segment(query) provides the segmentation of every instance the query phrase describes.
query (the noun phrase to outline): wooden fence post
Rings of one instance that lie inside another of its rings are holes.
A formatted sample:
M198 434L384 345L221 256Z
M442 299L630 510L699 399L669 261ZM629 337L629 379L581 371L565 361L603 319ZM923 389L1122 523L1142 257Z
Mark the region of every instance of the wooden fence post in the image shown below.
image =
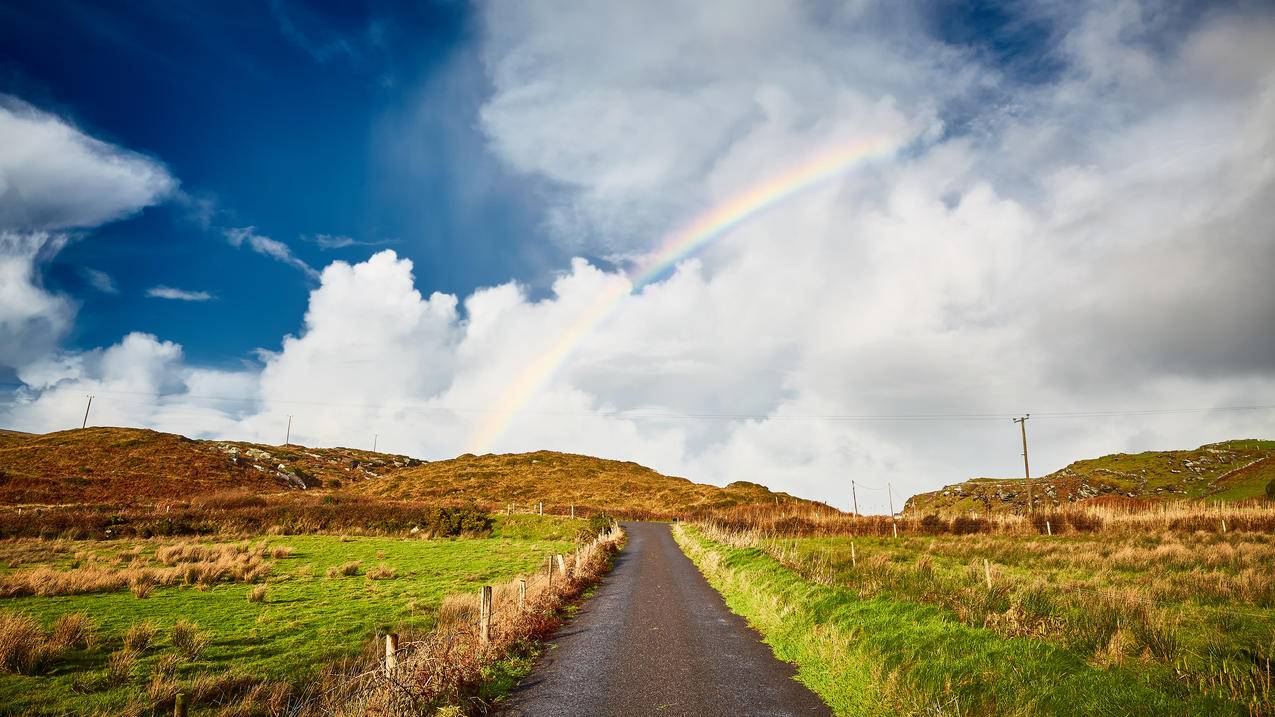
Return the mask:
M485 645L489 644L491 637L492 603L493 588L490 586L482 586L480 594L480 640L481 644Z
M571 504L570 509L570 516L573 520L575 517L574 504Z
M539 515L543 515L543 503L542 501L538 503L538 513Z
M1052 536L1052 530L1050 521L1046 520L1047 535Z
M518 607L519 611L521 612L525 610L527 583L526 578L519 578Z
M853 541L850 543L852 563L852 568L857 568L857 558L856 553L855 544Z
M548 588L552 589L553 579L553 562L552 555L548 556L547 584Z
M892 523L893 535L893 537L897 539L898 535L897 527L897 523Z
M986 558L983 560L984 564L986 585L989 590L993 589L992 588L992 578L990 568L990 563Z
M392 677L397 669L398 659L397 654L398 650L399 636L397 633L387 633L385 641L385 673L387 677Z
M185 693L179 693L175 696L174 711L174 717L187 717L187 705Z
M564 556L561 554L557 554L556 558L558 569L561 575L566 576L566 566Z
M1221 520L1221 525L1222 533L1226 533L1227 531L1227 527L1225 519Z

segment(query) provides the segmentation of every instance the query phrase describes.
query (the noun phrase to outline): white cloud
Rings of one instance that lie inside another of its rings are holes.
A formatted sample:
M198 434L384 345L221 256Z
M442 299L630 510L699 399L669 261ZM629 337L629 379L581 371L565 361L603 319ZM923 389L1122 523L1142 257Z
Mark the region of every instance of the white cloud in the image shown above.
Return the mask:
M860 507L884 511L889 483L896 498L974 475L1018 475L1018 433L1006 414L1030 411L1033 466L1042 473L1077 458L1115 451L1180 447L1246 435L1269 435L1269 411L1170 412L1154 416L1045 416L1094 410L1177 409L1275 403L1275 292L1269 207L1275 204L1275 60L1269 16L1223 13L1146 38L1147 3L1040 6L1056 27L1059 75L1022 85L974 52L927 39L925 20L894 4L825 11L778 2L741 14L735 4L525 3L486 5L485 55L495 92L481 114L495 153L542 186L560 241L596 252L638 256L653 250L669 228L827 147L853 138L884 138L908 150L864 165L741 224L665 278L630 294L612 293L628 280L577 259L541 299L514 283L476 290L468 296L420 295L407 261L386 250L357 265L335 262L321 273L299 333L260 355L261 369L225 372L191 369L172 345L138 334L105 351L49 358L20 374L31 387L3 421L31 429L72 423L84 392L95 391L117 420L192 433L278 441L289 412L301 442L366 446L375 431L386 449L432 457L454 455L499 417L492 408L528 389L491 450L563 449L628 459L701 481L752 480L848 506L850 479L860 481ZM248 227L227 238L291 263L290 250L258 248ZM949 118L970 132L936 132Z
M147 290L146 295L153 298L193 302L199 302L208 301L216 297L212 294L205 291L189 291L162 285L158 285Z
M119 289L113 278L105 272L87 267L83 267L81 271L87 282L99 292L107 294L119 294Z
M319 276L318 272L308 264L294 255L290 248L286 244L268 237L262 236L256 233L255 227L226 228L223 233L227 240L232 246L239 247L246 243L254 251L274 259L301 271L309 278L317 280Z
M11 96L0 94L0 183L0 227L17 231L58 230L93 227L131 215L162 200L176 189L177 182L158 161L90 137L58 117L42 112Z
M18 368L54 349L73 323L76 307L69 298L43 288L38 267L58 253L70 239L69 230L89 228L133 214L162 200L176 189L177 183L158 162L88 136L60 118L38 110L12 96L0 95L0 367ZM114 287L108 276L88 270L86 277L100 290L109 292Z
M373 241L352 239L352 237L341 235L317 234L304 238L315 244L323 251L360 246L368 247L389 245L397 242L393 240L377 240Z

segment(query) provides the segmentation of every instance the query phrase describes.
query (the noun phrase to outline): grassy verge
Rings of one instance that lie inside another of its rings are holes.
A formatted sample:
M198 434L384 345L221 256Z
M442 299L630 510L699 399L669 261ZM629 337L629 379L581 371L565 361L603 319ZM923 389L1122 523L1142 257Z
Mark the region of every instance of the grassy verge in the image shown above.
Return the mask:
M91 639L72 645L39 669L0 673L0 714L108 714L145 713L175 690L210 695L204 707L213 706L219 685L233 687L234 678L243 677L243 690L250 681L304 684L331 662L358 657L379 631L425 632L437 624L444 597L540 570L547 554L573 549L577 531L587 522L536 516L499 517L489 538L429 539L303 535L253 539L255 545L265 541L268 570L253 582L214 582L157 586L140 598L129 588L101 593L0 598L0 613L31 615L48 631L62 615L83 613L91 625ZM8 541L0 544L6 574L45 567L64 573L90 564L124 571L162 564L158 557L176 546L210 547L215 541L150 539L106 541ZM192 622L208 644L183 655L172 632L179 621ZM140 625L152 626L155 637L142 649L127 649L125 636Z
M838 715L910 714L971 715L1179 715L1240 714L1236 706L1195 695L1173 693L1147 681L1129 667L1098 668L1064 647L1029 638L1007 638L992 630L964 625L945 610L913 601L882 596L863 598L851 590L817 583L790 569L760 549L732 547L709 539L695 526L676 525L674 537L733 609L761 632L779 658L797 664L799 678L825 700Z

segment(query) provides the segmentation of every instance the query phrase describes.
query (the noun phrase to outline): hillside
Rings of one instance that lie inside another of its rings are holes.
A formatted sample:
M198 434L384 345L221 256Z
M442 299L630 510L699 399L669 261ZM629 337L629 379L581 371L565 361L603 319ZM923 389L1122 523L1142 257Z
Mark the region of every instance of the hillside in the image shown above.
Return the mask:
M1193 450L1147 452L1135 454L1117 454L1075 462L1058 471L1032 481L1037 507L1052 507L1097 499L1104 496L1161 501L1191 499L1240 500L1264 495L1266 484L1275 479L1275 440L1235 440L1201 446ZM1024 479L976 478L932 492L919 494L908 499L904 513L959 512L1023 512L1028 504Z
M101 427L37 435L6 431L0 432L0 504L58 504L81 503L131 504L170 500L187 500L191 497L229 491L276 492L290 489L331 487L376 477L419 461L399 456L347 449L310 449L293 446L271 446L248 443L196 440L151 430Z
M420 502L474 502L496 510L512 505L524 511L543 500L547 512L563 512L571 505L618 512L681 515L700 509L796 499L743 480L722 488L660 474L639 464L545 451L525 454L466 456L433 462L402 456L345 448L315 448L194 439L150 430L100 427L39 435L0 430L0 504L16 505L85 504L146 504L232 491L274 493L296 490L349 493Z
M477 456L467 454L454 459L425 463L380 480L362 482L351 490L381 497L414 500L471 500L496 508L526 509L543 500L547 510L561 511L571 504L599 509L685 515L696 510L778 500L799 500L782 493L775 493L758 484L740 481L721 488L661 474L640 464L549 451Z

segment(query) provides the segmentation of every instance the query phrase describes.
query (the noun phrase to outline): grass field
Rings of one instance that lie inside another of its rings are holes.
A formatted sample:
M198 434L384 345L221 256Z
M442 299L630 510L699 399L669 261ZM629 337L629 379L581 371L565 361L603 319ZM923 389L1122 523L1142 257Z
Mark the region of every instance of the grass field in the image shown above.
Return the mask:
M1275 651L1275 537L1260 533L1153 532L1138 536L1099 533L1044 536L993 534L887 537L765 537L704 526L680 529L678 538L732 606L760 629L782 658L799 663L802 678L842 714L911 713L944 714L1275 714L1270 658Z
M360 653L379 630L422 631L432 627L444 597L537 570L549 553L567 551L584 521L534 516L499 517L490 537L430 540L404 538L313 535L271 537L234 544L239 555L262 554L251 583L236 579L230 571L219 580L154 585L143 598L130 586L85 594L10 597L0 600L3 615L30 614L47 630L67 614L86 614L92 630L89 639L66 640L69 647L29 674L0 674L0 713L119 714L148 703L157 691L216 692L217 686L252 681L303 682L328 663ZM10 540L0 544L1 580L15 581L24 572L48 567L63 573L91 567L121 571L161 570L191 565L180 558L222 550L226 540L151 539L107 541ZM195 625L194 647L173 629L180 620ZM149 625L155 635L140 649L137 636ZM12 637L0 634L0 649Z

